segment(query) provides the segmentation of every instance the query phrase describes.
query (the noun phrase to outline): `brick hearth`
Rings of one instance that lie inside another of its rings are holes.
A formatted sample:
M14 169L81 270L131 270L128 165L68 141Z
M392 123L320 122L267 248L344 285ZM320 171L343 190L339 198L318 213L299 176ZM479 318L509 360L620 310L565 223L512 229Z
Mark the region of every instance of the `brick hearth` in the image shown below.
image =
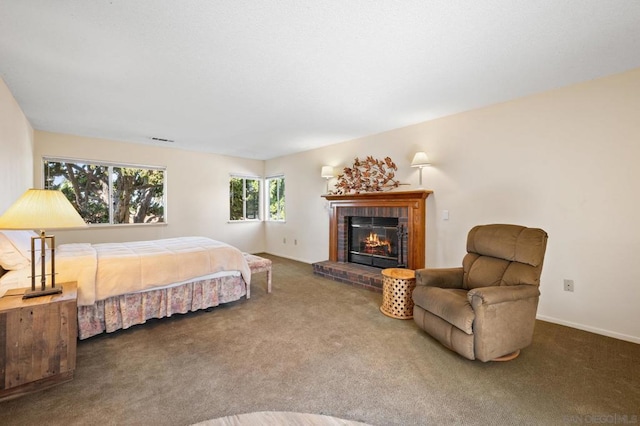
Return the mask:
M313 264L314 274L336 281L349 284L367 289L373 291L382 292L382 277L381 273L382 269L368 266L351 263L336 262L328 261L317 262Z

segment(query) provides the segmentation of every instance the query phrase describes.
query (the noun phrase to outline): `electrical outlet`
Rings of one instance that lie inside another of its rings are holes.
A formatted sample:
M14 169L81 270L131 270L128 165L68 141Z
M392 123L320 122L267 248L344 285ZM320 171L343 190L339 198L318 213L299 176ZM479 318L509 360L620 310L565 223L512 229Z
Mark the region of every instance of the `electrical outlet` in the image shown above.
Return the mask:
M574 281L569 279L564 279L564 291L574 292Z
M286 244L286 238L283 238L283 244Z
M297 239L294 239L294 245L297 245Z

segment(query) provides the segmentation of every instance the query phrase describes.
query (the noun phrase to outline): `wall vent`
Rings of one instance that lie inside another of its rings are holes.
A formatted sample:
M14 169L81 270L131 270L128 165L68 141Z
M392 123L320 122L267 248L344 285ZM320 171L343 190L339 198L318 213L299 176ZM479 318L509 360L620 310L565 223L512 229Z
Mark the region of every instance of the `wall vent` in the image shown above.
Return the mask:
M176 142L173 140L164 138L154 137L149 138L155 141L163 142L167 142L171 143Z

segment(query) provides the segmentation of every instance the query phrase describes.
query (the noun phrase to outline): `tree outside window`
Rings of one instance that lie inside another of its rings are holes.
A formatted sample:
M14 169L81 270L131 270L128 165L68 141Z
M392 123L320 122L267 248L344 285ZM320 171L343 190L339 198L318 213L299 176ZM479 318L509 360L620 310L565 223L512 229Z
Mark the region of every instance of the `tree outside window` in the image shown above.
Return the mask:
M126 224L161 223L165 221L165 170L160 168L146 167L131 167L123 165L93 164L76 160L71 161L54 159L44 159L45 189L56 189L62 191L86 222L90 224Z
M260 220L260 179L256 178L237 176L231 176L229 189L230 203L230 221Z
M284 176L274 176L266 179L267 194L268 220L273 221L283 221L286 219L285 212L285 181Z
M151 169L119 167L112 167L113 183L113 201L114 223L143 223L164 222L164 217L163 193L164 189L164 171Z

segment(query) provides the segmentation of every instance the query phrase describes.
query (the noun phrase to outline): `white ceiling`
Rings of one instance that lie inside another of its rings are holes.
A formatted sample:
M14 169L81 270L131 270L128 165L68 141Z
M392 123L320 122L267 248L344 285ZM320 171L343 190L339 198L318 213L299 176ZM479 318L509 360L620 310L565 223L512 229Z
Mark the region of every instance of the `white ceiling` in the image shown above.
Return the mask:
M0 0L0 73L35 129L145 143L259 159L266 159L310 149L640 67L640 0L625 0L219 0ZM176 142L152 142L151 137L170 139Z

